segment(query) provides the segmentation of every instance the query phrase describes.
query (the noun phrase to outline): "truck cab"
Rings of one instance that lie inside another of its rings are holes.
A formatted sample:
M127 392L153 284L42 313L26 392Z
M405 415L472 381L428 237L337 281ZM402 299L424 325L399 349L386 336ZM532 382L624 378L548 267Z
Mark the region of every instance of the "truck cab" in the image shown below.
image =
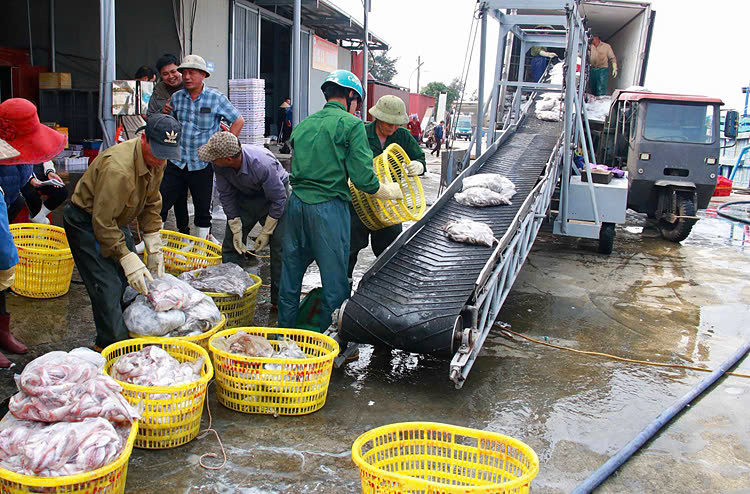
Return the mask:
M659 230L665 239L680 242L688 236L697 218L696 211L707 207L716 185L720 150L719 128L721 99L673 94L617 90L613 95L613 101L600 138L596 162L627 169L628 173L628 207L658 221Z
M457 121L455 131L455 138L463 138L470 141L472 134L472 130L471 115L460 115Z

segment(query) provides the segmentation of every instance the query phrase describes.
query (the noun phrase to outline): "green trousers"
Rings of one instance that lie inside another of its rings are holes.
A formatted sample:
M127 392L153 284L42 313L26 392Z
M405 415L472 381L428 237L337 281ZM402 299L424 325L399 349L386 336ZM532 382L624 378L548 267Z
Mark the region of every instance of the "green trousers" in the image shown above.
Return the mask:
M595 96L602 96L606 94L607 90L609 74L609 70L606 66L605 68L590 68L591 88L592 94Z
M239 193L237 203L240 210L240 216L243 228L242 237L245 242L249 233L257 223L264 224L269 211L269 203L263 194L252 196ZM280 219L269 243L270 252L271 290L271 303L277 306L279 293L279 282L281 274L282 246L282 219ZM231 262L244 267L247 260L233 248L233 235L227 223L222 249L222 262ZM289 189L287 185L287 198L289 195Z
M122 294L129 283L118 261L102 255L99 249L99 244L93 232L91 215L69 202L64 211L64 228L75 264L87 290L91 303L97 335L96 345L103 348L118 341L128 339L129 335L123 319ZM135 253L132 235L127 227L121 227L128 248Z

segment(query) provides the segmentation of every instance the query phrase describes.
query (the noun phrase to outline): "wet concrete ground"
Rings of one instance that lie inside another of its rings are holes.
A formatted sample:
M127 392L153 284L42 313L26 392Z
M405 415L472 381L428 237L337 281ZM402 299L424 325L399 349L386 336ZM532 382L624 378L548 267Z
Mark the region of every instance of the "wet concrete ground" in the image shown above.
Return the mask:
M701 372L643 366L574 354L493 333L462 390L455 390L448 378L448 361L386 349L364 348L358 361L333 372L326 407L310 416L276 418L235 413L216 403L213 384L208 392L214 427L223 439L229 461L221 470L206 471L197 464L201 454L220 451L212 434L169 452L135 450L130 461L127 492L351 493L360 491L358 471L350 459L350 446L359 434L377 426L402 421L436 421L500 432L525 441L538 453L542 469L532 485L534 494L569 492L667 407L707 375ZM629 358L716 368L750 335L750 230L714 217L710 209L681 246L663 241L642 217L631 213L627 224L618 228L613 255L598 255L594 241L555 237L546 229L542 231L498 318L526 336L573 348L610 353ZM750 379L727 377L683 413L596 492L637 492L750 492ZM9 295L14 332L33 347L32 357L53 349L67 349L94 342L92 317L84 286L74 283L68 296L40 302ZM16 369L0 372L1 391L8 397ZM263 290L256 323L266 324L268 289ZM425 179L426 189L436 191L439 167L432 165L433 174ZM358 275L373 261L368 249L358 265ZM268 266L260 263L252 267L268 281ZM736 370L750 374L750 363L744 362ZM310 289L315 283L314 274L305 279ZM10 356L19 365L29 359Z

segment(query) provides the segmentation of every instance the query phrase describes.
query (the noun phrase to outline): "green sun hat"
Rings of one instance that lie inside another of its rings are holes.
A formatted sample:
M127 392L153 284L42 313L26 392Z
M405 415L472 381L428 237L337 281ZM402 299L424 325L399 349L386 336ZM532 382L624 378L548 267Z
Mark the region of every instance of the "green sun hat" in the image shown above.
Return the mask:
M370 114L376 119L391 124L404 125L408 123L408 118L405 103L399 97L392 95L384 95L377 101L376 105L368 110Z

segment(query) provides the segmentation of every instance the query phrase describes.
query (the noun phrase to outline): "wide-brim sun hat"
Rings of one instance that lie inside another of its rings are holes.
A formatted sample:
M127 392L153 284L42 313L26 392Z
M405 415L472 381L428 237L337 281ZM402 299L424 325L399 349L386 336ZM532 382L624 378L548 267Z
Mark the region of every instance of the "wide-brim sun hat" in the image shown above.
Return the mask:
M182 62L177 69L181 74L184 69L196 69L204 72L207 79L211 75L208 70L206 62L201 56L193 54L185 56Z
M392 95L384 95L377 101L376 105L367 111L376 119L390 124L403 125L407 124L408 120L405 103L399 97Z
M63 134L40 123L36 107L31 101L21 98L11 98L0 104L0 138L20 153L17 156L0 161L0 165L27 164L33 164L45 162L57 156L64 149L66 140Z
M280 109L281 108L285 109L290 107L290 105L288 103L284 102L280 105Z
M7 159L13 158L21 154L4 140L0 138L0 161Z

